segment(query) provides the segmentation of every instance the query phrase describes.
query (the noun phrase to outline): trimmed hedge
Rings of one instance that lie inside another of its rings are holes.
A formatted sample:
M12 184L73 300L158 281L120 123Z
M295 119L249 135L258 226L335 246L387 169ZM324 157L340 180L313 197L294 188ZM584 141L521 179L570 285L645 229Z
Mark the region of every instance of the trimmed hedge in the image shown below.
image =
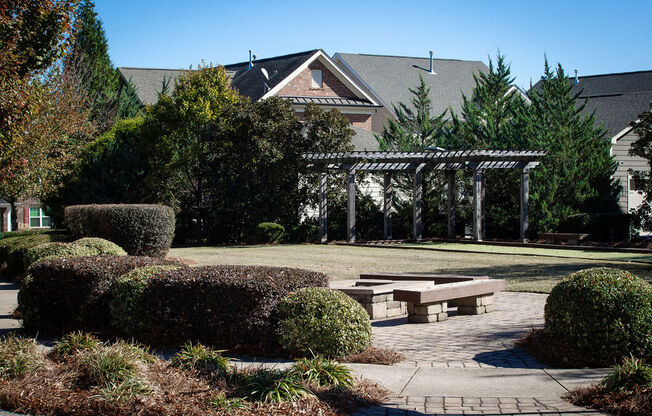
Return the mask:
M0 239L0 264L6 263L7 267L6 272L9 278L14 278L24 273L25 269L25 257L30 249L39 245L60 240L64 236L59 233L30 233L22 235Z
M106 329L109 323L111 290L113 285L120 276L136 268L145 266L179 264L175 262L156 258L127 256L92 256L86 257L55 258L38 262L31 266L18 295L18 304L23 317L23 326L27 329L50 334L57 334L74 330L96 331Z
M165 257L171 245L174 234L175 224L174 211L169 207L161 205L150 205L111 204L107 205L80 205L65 207L65 223L70 232L72 238L91 237L100 237L116 243L131 255L142 255L156 257Z
M258 353L278 351L275 334L278 321L276 313L277 305L285 295L300 288L323 286L327 284L327 276L322 273L298 269L256 266L206 266L185 268L164 272L149 280L141 298L143 302L139 309L148 311L145 325L147 329L144 340L151 343L174 345L180 345L188 341L199 342L220 347Z
M262 244L269 243L278 243L283 241L287 236L285 229L282 225L272 222L263 222L258 224L255 230L254 235L254 243Z
M545 332L547 336L565 340L570 347L585 354L590 354L602 360L618 363L625 355L643 356L652 353L652 285L624 270L605 268L592 268L573 273L553 288L545 304Z
M25 269L37 261L53 258L62 257L75 257L99 255L126 255L126 252L118 246L110 241L99 238L83 238L70 243L57 242L42 244L28 249L24 258Z
M304 288L290 294L283 299L279 306L279 314L280 322L278 334L281 346L288 352L294 355L307 356L311 354L320 355L328 357L339 357L360 352L370 345L372 333L370 320L368 314L358 302L341 292L325 288Z
M111 308L111 326L116 329L122 334L126 336L134 337L142 333L146 328L146 320L147 310L143 309L143 296L148 280L165 271L176 269L182 267L177 265L159 265L155 266L147 266L137 268L119 277L112 290Z

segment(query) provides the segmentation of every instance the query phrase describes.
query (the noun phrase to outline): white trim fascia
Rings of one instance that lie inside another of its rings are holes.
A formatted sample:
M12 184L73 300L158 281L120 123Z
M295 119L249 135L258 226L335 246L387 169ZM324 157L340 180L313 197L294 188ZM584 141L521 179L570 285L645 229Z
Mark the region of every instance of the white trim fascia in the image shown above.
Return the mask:
M612 145L615 144L621 138L635 128L632 126L628 126L622 130L615 135L610 139ZM633 123L640 123L640 119L638 119Z
M351 114L374 115L378 109L374 108L353 108L350 106L324 105L319 105L320 108L326 111L336 109L344 114ZM306 104L293 104L293 108L294 108L296 112L304 112Z
M264 95L261 100L268 98L275 95L292 80L307 68L313 62L318 59L328 69L353 92L357 94L359 98L363 98L368 100L374 105L378 106L379 105L373 97L368 94L359 87L325 54L320 49L287 77Z
M531 100L529 98L522 89L515 85L512 85L505 94L505 96L509 95L512 91L516 90L529 106L531 104Z
M336 54L332 58L334 62L336 61L341 63L351 72L358 82L362 84L378 101L382 106L386 108L389 113L396 118L396 115L393 110L393 107L389 106L362 78L338 53L334 53Z

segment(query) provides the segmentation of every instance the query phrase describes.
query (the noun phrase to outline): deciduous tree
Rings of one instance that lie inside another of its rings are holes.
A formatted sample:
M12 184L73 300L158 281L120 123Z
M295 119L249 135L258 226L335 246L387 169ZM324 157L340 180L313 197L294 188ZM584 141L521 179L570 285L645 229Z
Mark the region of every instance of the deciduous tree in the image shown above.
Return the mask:
M652 231L652 103L650 103L650 107L646 112L642 113L632 125L639 138L632 144L630 151L630 155L640 157L646 159L648 163L648 170L643 172L639 171L632 171L630 172L634 177L638 189L644 193L645 197L643 202L639 208L634 211L634 225L639 228L645 231Z

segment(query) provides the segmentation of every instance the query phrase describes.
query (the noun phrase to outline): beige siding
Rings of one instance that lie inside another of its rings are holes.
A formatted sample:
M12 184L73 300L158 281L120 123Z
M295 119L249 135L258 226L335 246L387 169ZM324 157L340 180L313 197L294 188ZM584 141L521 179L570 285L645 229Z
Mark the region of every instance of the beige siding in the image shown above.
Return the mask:
M620 138L616 143L612 145L612 154L618 163L617 169L614 175L615 178L619 180L622 187L618 203L622 212L628 212L628 207L629 183L628 181L629 170L642 171L647 171L649 168L647 161L645 159L635 156L630 156L629 152L631 145L639 137L631 131Z

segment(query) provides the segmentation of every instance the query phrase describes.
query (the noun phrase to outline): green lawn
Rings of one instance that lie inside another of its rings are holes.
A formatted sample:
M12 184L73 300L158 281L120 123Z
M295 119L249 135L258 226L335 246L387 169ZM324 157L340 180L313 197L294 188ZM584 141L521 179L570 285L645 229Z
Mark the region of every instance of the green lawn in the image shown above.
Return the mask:
M348 279L357 278L360 273L373 272L432 272L489 275L490 277L506 279L508 290L521 291L548 292L565 275L585 268L602 266L626 269L652 282L652 265L618 260L550 257L544 254L549 249L527 249L537 254L537 250L543 250L541 255L502 254L425 250L406 250L383 248L328 245L277 245L269 246L197 247L171 249L169 256L192 260L201 265L231 264L299 267L323 272L334 279ZM472 246L477 249L481 247L495 247L491 246Z

